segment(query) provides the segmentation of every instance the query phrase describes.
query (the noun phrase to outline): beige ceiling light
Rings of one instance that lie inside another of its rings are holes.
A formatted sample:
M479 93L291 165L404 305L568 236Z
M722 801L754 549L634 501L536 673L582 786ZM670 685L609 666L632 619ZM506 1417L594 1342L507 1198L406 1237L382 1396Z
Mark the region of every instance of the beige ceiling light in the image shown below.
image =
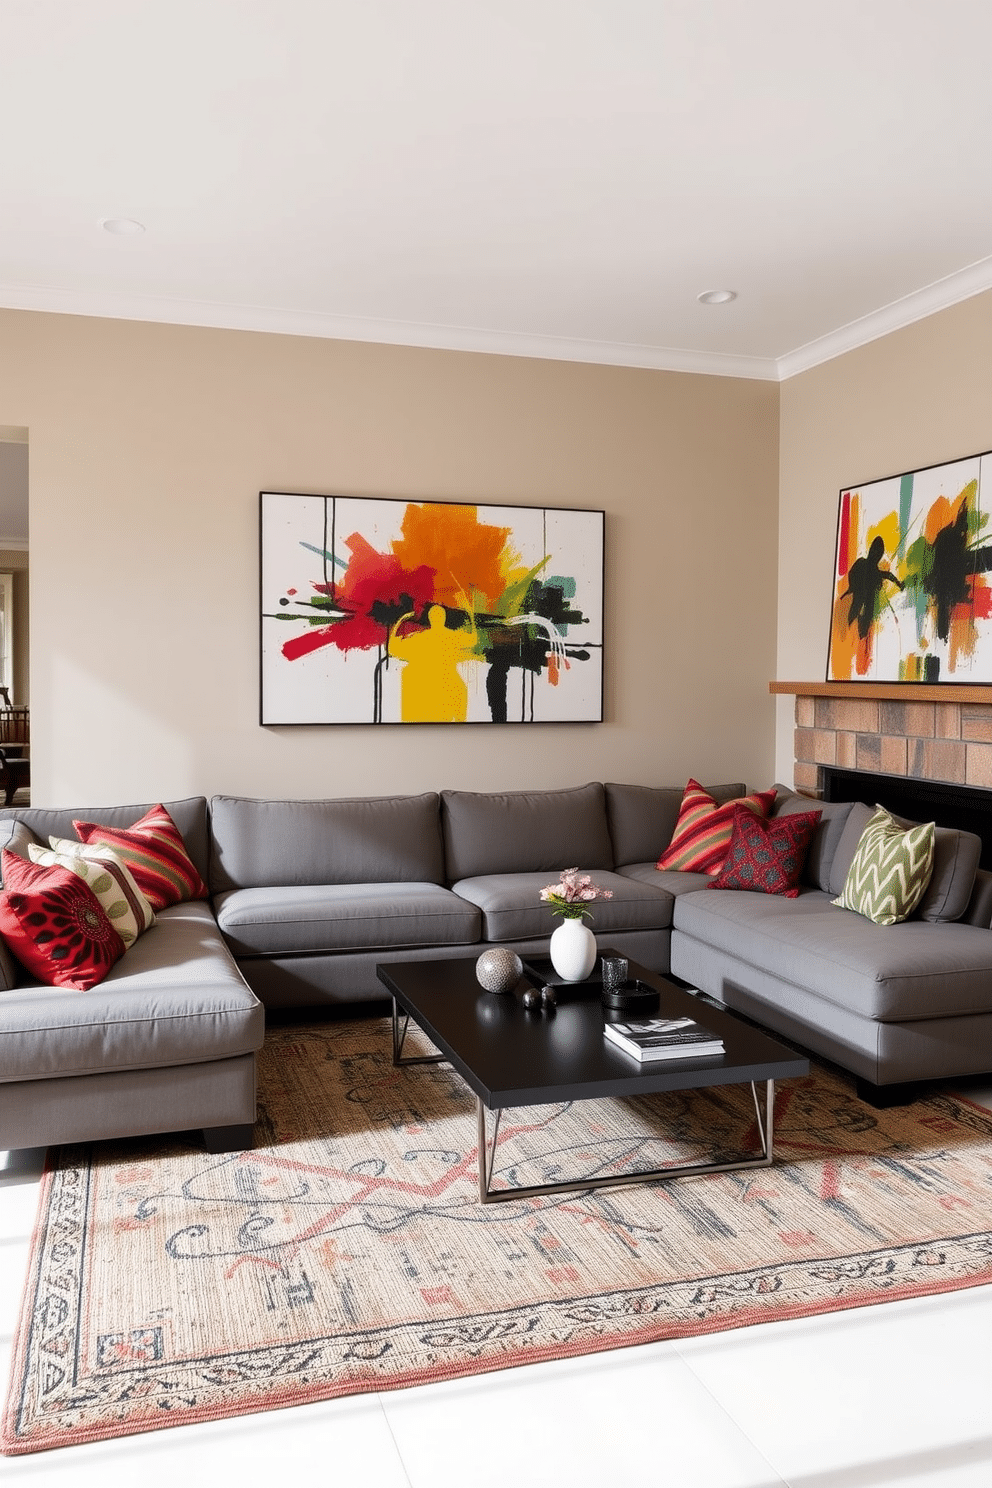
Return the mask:
M734 301L737 297L737 292L730 289L715 289L700 293L697 297L699 303L706 305L722 305Z
M109 218L101 220L101 226L106 232L116 235L136 235L145 232L144 225L134 219L118 218Z

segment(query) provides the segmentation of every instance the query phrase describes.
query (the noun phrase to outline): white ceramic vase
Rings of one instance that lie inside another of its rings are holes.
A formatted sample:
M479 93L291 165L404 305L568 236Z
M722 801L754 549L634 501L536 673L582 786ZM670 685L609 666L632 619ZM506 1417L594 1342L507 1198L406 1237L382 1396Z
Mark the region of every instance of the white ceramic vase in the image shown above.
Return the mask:
M574 982L583 980L589 976L595 963L597 952L597 942L591 929L579 918L566 919L553 932L550 941L550 956L554 969L565 981Z

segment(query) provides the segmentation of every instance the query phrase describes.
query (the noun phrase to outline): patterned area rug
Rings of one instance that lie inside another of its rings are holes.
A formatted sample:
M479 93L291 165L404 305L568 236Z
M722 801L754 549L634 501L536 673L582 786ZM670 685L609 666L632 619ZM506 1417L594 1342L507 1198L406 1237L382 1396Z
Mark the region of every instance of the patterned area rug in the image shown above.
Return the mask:
M60 1150L45 1180L4 1419L3 1449L20 1453L360 1392L387 1389L537 1361L976 1285L992 1278L992 1113L945 1094L903 1109L879 1113L858 1102L850 1084L823 1070L779 1087L775 1167L482 1206L477 1197L475 1101L448 1066L391 1067L389 1022L376 1020L270 1033L260 1064L261 1117L254 1152L219 1157L152 1138ZM507 1112L501 1134L495 1181L519 1184L758 1151L754 1109L747 1086Z

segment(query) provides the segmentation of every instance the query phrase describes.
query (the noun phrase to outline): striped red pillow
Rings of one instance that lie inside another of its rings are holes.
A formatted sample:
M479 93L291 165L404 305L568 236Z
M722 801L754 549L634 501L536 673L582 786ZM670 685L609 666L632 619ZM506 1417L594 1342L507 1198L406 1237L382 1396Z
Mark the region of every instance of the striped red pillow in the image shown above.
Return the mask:
M714 875L719 872L728 853L733 830L735 812L744 807L763 819L768 816L776 796L775 789L750 794L718 806L714 798L694 779L690 778L685 790L672 840L658 860L657 868Z
M156 911L186 900L207 898L210 892L187 853L181 834L164 806L159 803L149 809L142 818L127 830L74 820L73 827L83 843L101 843L111 846L124 861L144 894Z

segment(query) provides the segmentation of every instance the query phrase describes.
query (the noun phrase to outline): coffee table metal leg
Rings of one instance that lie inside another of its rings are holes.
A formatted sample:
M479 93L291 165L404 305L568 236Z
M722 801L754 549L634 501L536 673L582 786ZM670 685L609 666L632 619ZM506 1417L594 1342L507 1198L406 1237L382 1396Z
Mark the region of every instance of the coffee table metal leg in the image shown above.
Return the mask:
M487 1136L485 1106L482 1100L477 1097L479 1194L481 1203L499 1202L632 1184L770 1166L773 1161L774 1079L765 1081L766 1088L763 1106L759 1099L756 1082L750 1082L762 1152L760 1157L722 1163L710 1163L653 1169L539 1185L493 1189L491 1185L496 1156L501 1110L497 1108L491 1143Z
M482 1203L490 1202L500 1197L501 1193L494 1194L490 1187L497 1149L499 1125L502 1112L501 1108L496 1108L491 1150L488 1143L486 1121L486 1108L482 1100L477 1097L478 1143L479 1195ZM505 1195L515 1194L519 1196L521 1190L507 1190Z
M402 1056L402 1050L411 1017L405 1010L402 1014L402 1027L400 1020L400 1010L395 996L392 1000L392 1062L394 1066L404 1066L430 1064L445 1062L446 1056L440 1053L429 1056Z
M759 1136L762 1142L764 1164L771 1165L773 1161L774 1101L775 1098L774 1080L769 1079L766 1083L765 1099L763 1113L759 1102L756 1083L751 1081L751 1086L757 1119Z

